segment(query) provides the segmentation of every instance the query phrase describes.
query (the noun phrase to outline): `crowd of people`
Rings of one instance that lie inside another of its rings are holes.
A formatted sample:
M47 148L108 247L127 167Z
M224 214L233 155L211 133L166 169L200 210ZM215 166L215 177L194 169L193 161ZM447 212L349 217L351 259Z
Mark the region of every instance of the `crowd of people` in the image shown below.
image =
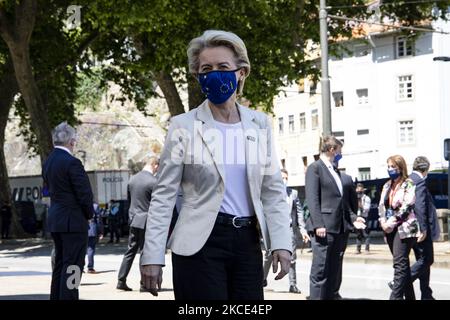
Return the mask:
M342 267L350 231L357 232L359 253L363 241L368 252L370 243L367 221L371 201L361 184L355 186L352 177L338 170L344 144L334 136L323 136L320 147L320 158L308 166L306 173L305 200L301 203L297 190L287 187L288 172L280 168L274 147L270 121L264 113L252 110L238 102L251 68L245 44L236 34L209 29L190 42L187 51L190 73L197 78L207 99L195 109L172 118L160 160L152 156L143 170L130 179L128 188L130 235L118 276L117 289L131 291L126 280L136 254L140 252L141 290L157 296L162 284L167 247L171 252L175 300L260 300L264 298L264 288L271 267L277 281L289 273L289 292L299 293L296 276L296 251L299 245L310 242L312 251L309 298L313 300L341 300ZM49 189L51 201L47 223L55 244L55 265L52 276L51 299L78 299L78 286L67 288L68 268L75 265L82 271L87 247L89 255L88 271L94 272L93 257L97 240L102 234L99 210L93 204L93 196L88 178L80 161L72 155L76 140L75 129L63 122L53 132L54 150L43 166L43 178ZM413 281L418 278L421 283L422 299L434 299L429 285L430 267L433 261L433 204L424 182L429 169L429 161L423 156L415 160L412 174L408 175L406 162L400 155L388 157L386 166L390 179L384 185L379 206L379 221L393 256L394 280L388 284L392 287L391 299L414 299ZM110 242L119 241L116 205L110 202L108 220L111 234ZM411 268L409 258L410 249L415 251L417 261ZM261 247L265 250L264 260Z

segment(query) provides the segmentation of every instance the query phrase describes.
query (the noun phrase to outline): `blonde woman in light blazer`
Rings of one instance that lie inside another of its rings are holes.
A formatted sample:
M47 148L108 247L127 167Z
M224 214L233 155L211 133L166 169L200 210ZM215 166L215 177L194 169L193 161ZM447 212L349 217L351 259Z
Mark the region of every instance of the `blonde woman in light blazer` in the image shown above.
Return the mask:
M273 273L281 264L281 269L276 278L281 280L289 271L291 252L291 241L289 221L289 209L285 200L286 195L272 141L271 124L266 114L246 108L236 102L236 96L242 93L244 82L250 71L250 65L245 45L237 35L225 31L208 30L201 36L192 40L189 45L188 54L190 72L197 78L207 98L200 106L189 112L172 118L171 123L161 157L159 179L153 193L148 215L143 253L141 259L142 279L146 288L155 296L161 287L162 268L165 264L165 251L169 226L178 191L181 186L183 197L183 204L176 224L167 243L172 252L173 280L175 299L189 300L208 299L222 300L231 299L263 300L263 285L262 254L259 240L261 235L267 249L271 250L273 257Z
M416 217L414 213L415 195L415 186L412 180L408 177L407 166L403 157L399 155L395 155L387 158L388 172L390 178L383 187L380 199L379 208L379 220L391 252L393 256L394 280L388 284L392 291L390 296L390 300L400 300L404 299L411 300L415 299L414 289L412 284L409 255L412 248L420 234L419 225Z

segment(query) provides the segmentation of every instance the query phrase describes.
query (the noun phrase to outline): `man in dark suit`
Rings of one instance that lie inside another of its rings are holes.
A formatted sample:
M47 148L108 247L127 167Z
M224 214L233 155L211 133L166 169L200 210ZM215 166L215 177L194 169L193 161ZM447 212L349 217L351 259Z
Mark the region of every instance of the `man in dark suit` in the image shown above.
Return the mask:
M420 282L421 298L423 300L434 300L431 289L429 285L430 279L430 268L434 261L434 254L431 223L433 219L431 210L433 204L433 200L426 186L425 180L429 170L430 166L429 160L426 157L420 156L415 159L413 166L413 171L410 176L410 178L416 186L415 191L416 198L414 211L419 222L421 233L416 243L413 248L416 258L415 264L411 266L411 274L412 282L419 278Z
M155 176L159 165L159 159L155 156L150 157L146 166L138 173L131 178L128 184L128 194L129 210L130 232L128 243L128 249L124 255L122 263L119 271L117 289L127 291L131 291L132 289L126 285L126 279L130 270L135 257L138 251L142 251L144 243L146 221L151 198L152 191L156 183L157 179ZM141 291L148 291L141 286Z
M43 166L42 174L45 184L49 190L51 204L48 213L48 229L54 241L55 257L55 264L52 275L50 300L77 300L79 296L78 289L81 279L88 238L88 221L93 215L93 195L88 177L80 160L72 156L76 138L74 129L64 121L56 127L52 133L53 143L55 147Z
M365 219L363 218L358 219L357 215L358 205L358 199L355 186L352 177L340 171L339 175L343 184L346 188L344 193L346 200L344 203L345 206L344 211L349 213L350 219L354 223L350 223L348 219L344 219L344 224L346 224L343 240L340 244L339 251L339 262L338 269L336 272L336 279L334 291L333 299L338 300L342 299L342 298L339 292L342 281L343 258L347 247L348 242L349 234L352 230L357 229L364 230L366 226L365 223ZM334 163L335 167L337 168L339 164ZM350 185L353 188L349 188Z
M306 199L310 211L310 215L306 222L308 232L310 232L313 252L313 257L310 275L310 300L338 299L338 293L341 280L342 266L342 259L346 244L346 236L353 226L360 228L364 223L364 219L351 215L351 207L356 206L355 200L352 196L354 189L353 182L345 176L344 179L337 169L337 164L341 157L342 142L333 136L325 136L322 142L320 158L307 168L305 185Z
M296 262L297 258L296 251L301 241L305 243L309 242L310 240L309 236L305 228L304 211L299 199L297 190L287 187L288 177L288 171L284 169L281 169L281 175L286 188L287 197L286 200L290 209L290 221L292 241L292 251L291 262L289 272L289 293L302 293L297 286L296 267ZM266 251L264 258L264 262L263 266L264 274L263 287L267 286L267 279L273 260L270 251Z

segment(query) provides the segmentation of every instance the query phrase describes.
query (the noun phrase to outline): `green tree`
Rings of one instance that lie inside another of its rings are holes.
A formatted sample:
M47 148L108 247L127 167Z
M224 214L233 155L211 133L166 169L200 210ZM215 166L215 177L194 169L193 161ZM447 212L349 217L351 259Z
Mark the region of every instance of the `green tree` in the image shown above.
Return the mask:
M139 0L131 2L123 0L115 1L113 7L107 0L91 2L90 11L100 29L112 31L115 36L113 45L116 50L103 50L108 48L107 44L98 42L99 46L93 50L102 59L113 59L110 68L118 79L125 79L122 84L125 93L133 91L132 87L138 83L143 85L142 96L155 94L150 82L155 81L162 90L172 115L184 112L184 107L179 96L178 88L188 86L189 100L189 108L193 108L203 99L196 80L187 74L186 48L189 41L207 29L220 29L235 32L246 42L252 66L252 74L246 83L245 96L255 106L262 106L269 112L273 105L273 97L280 92L280 88L299 78L310 75L317 79L320 73L315 62L307 57L306 45L310 40L317 49L319 42L319 26L318 1L298 0L278 0L244 1L232 0L224 2L201 0L157 0L149 1ZM406 25L410 25L437 18L432 13L433 6L442 9L449 5L449 1L440 1L421 3L402 1L384 1L380 9L381 17L387 16ZM351 1L343 0L328 1L332 6L328 13L362 19L368 19L372 14L368 9L364 0ZM354 24L339 20L334 20L329 22L330 54L337 54L342 48L336 39L351 38ZM152 81L146 83L138 80L147 79Z

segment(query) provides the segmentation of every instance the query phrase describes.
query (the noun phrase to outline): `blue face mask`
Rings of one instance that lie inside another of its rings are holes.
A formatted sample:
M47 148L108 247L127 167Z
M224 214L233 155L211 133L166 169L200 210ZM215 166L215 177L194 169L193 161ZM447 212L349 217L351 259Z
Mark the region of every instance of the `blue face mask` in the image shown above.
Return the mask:
M390 178L393 180L397 179L400 175L400 172L396 169L388 169L388 173Z
M342 158L342 154L341 153L337 153L336 155L335 153L334 159L334 163L336 166L337 168L338 166L339 160L343 159Z
M201 86L202 91L213 104L221 104L228 100L233 94L237 88L237 81L235 73L238 69L237 70L227 71L213 71L205 73L200 73L198 76L198 80Z

